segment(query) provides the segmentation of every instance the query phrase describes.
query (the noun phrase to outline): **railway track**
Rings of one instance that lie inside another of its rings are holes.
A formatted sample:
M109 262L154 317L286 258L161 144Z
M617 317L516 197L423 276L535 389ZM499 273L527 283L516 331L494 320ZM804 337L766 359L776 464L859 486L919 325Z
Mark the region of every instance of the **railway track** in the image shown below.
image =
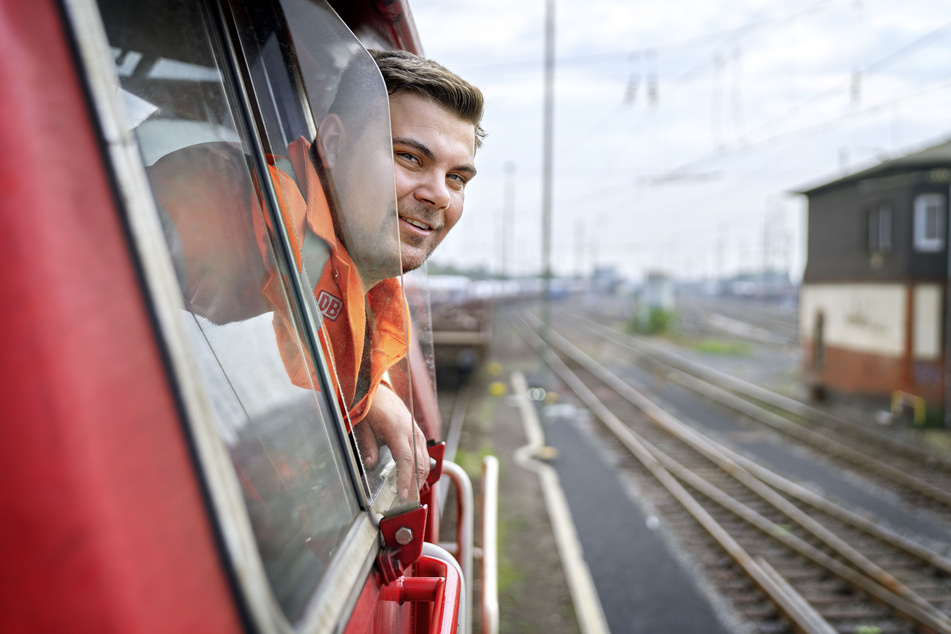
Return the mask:
M596 337L609 341L641 365L720 405L834 460L860 476L894 493L910 508L936 516L942 523L951 524L951 463L918 446L898 440L879 431L872 421L857 422L832 414L703 365L643 340L627 336L579 316L570 315L572 325Z
M951 562L941 554L879 526L873 520L832 503L770 471L692 429L614 375L558 333L549 330L549 364L558 377L579 397L622 447L636 459L638 477L660 513L707 570L708 576L757 632L841 632L898 633L920 631L951 632L951 581ZM539 337L526 323L520 330L531 345L540 346Z
M711 329L761 343L780 345L795 345L798 339L798 317L794 310L757 302L731 301L720 298L714 298L697 295L688 295L680 298L678 304L682 317L692 321L698 328Z
M779 335L769 329L751 324L748 320L733 319L718 313L710 313L690 307L681 307L678 312L677 330L684 336L699 339L711 337L721 338L726 337L737 341L757 345L767 345L777 349L786 349L796 346L797 337Z

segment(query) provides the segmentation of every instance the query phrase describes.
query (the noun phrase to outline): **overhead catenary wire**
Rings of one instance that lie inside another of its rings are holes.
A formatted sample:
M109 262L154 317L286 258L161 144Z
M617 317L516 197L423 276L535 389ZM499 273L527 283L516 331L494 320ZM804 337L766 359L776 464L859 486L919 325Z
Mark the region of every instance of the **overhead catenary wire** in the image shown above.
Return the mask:
M756 138L766 131L774 130L784 123L799 118L806 109L817 102L842 94L849 86L839 84L809 96L784 112L744 132L744 143L729 147L719 141L719 132L714 132L715 151L667 170L655 177L655 184L687 176L690 168L742 151L752 150L759 145L775 142L779 135ZM856 71L866 78L880 71L918 49L935 42L951 33L951 21L936 28ZM782 135L786 137L798 134L805 136L813 133L812 127L841 123L850 115L858 116L876 112L880 109L921 94L926 88L863 107L859 107L850 112L838 114L830 118ZM598 122L599 126L621 113L622 109L616 109ZM715 118L715 127L719 130L719 113ZM809 10L815 10L824 3L818 3ZM593 130L589 128L586 132L589 136ZM940 84L934 87L941 87L946 84Z
M917 49L929 44L951 33L951 22L948 22L868 65L855 71L865 77L878 72ZM775 129L778 124L785 120L797 117L810 104L833 95L841 94L843 86L839 85L814 94L805 100L790 108L784 113L761 124L749 131L749 137L754 137L763 130ZM756 145L775 141L780 135L776 135L750 142L744 146L720 149L709 155L685 163L666 172L667 177L683 172L687 168L739 151L744 151ZM936 86L927 88L858 109L858 111L868 113L920 94L925 91L947 85L943 83ZM845 112L817 123L812 126L824 126L838 122L857 112ZM809 129L805 128L783 135L809 133Z
M951 80L935 85L929 86L897 98L890 99L860 108L858 111L849 111L841 112L827 119L798 128L794 130L779 133L750 142L746 145L723 149L702 157L690 161L662 174L659 178L670 178L681 174L685 174L685 170L733 154L752 151L758 146L769 144L792 137L803 137L814 134L835 126L857 114L867 114L876 113L889 106L940 88L951 86Z
M600 66L606 63L620 63L634 55L646 56L652 53L658 54L664 52L690 48L698 46L709 40L721 40L725 37L728 42L747 31L780 25L835 4L843 3L852 0L820 0L808 8L775 17L759 19L751 19L740 25L712 31L684 39L617 51L556 56L555 63L562 70L577 66L588 67L594 65ZM494 72L506 72L521 71L536 72L542 60L536 57L531 58L464 65L459 66L459 71L470 72L484 70L490 70ZM705 66L705 61L687 71L684 75L689 75Z
M820 0L805 9L774 18L761 20L753 19L738 27L718 32L727 36L717 44L713 59L719 59L721 63L712 62L716 68L711 107L711 129L714 147L721 151L728 151L733 147L723 139L718 76L722 76L727 56L722 51L725 47L733 49L733 63L734 81L732 89L732 111L734 138L740 146L749 145L752 134L746 127L745 114L742 107L742 88L738 69L739 61L736 52L744 40L767 27L786 25L807 14L823 10L841 1ZM615 108L571 141L572 145L592 136L596 131L611 122L618 120L628 111L623 102L621 106ZM687 178L692 181L708 179L710 174L687 173L676 168L653 176L653 185ZM698 70L709 66L711 57L707 56L704 60L668 83L669 90L690 80ZM659 114L653 107L643 110L634 128L646 128L648 121L655 121ZM578 199L587 199L590 194L605 189L597 183L602 180L599 175L594 176ZM629 181L620 183L611 188L620 191L630 191ZM613 163L608 159L602 159L607 167ZM663 51L663 45L655 48Z
M951 80L936 84L920 87L903 95L867 105L854 110L841 111L832 117L789 131L767 136L755 137L765 130L772 129L786 118L794 118L808 105L834 94L841 94L842 86L833 87L811 96L779 115L746 132L747 142L743 145L722 148L649 177L654 185L694 176L688 171L692 168L739 153L750 152L761 146L796 137L805 137L823 131L852 117L876 113L881 110L931 91L951 85ZM863 72L867 74L874 68L876 73L887 62L893 62L906 55L917 47L933 41L940 33L943 37L951 33L951 21L923 36L917 40L886 56L869 65ZM617 184L613 189L629 191L631 182ZM586 199L591 192L578 196Z
M934 105L934 97L943 93L944 77L935 72L902 78L902 84L886 85L900 63L944 39L944 26L932 16L928 32L883 51L884 40L877 45L879 56L859 65L866 73L862 103L846 117L838 109L848 106L849 64L839 59L824 84L811 84L812 68L806 61L805 34L819 24L834 24L846 3L841 2L795 3L806 9L770 16L756 15L747 24L675 42L686 47L668 47L656 37L649 45L632 47L615 54L595 53L579 56L557 55L560 76L558 107L568 121L569 107L560 105L567 95L597 95L601 103L575 118L569 132L558 131L556 179L555 215L569 211L574 219L621 213L670 218L672 212L693 213L680 203L691 196L701 206L729 207L733 199L738 210L751 209L749 192L765 181L780 182L786 172L788 187L815 179L818 171L834 172L834 152L826 147L821 162L808 157L812 172L797 167L816 144L884 145L869 138L872 128L884 126L886 107L894 120L898 103L905 118L921 110L921 101ZM689 149L698 134L693 128L683 145L660 135L669 121L674 99L691 97L701 73L677 73L671 70L691 57L704 63L694 66L708 78L712 63L709 52L728 38L737 45L725 49L728 62L721 74L720 132L722 152ZM778 41L789 52L782 67L772 67L783 74L793 67L799 83L776 81L775 104L771 111L758 110L753 98L763 75L762 44ZM646 51L657 50L660 97L659 108L646 108ZM631 136L627 129L638 116L651 135L632 137L626 148L620 139ZM614 250L613 242L636 240L638 235L621 236L619 220L614 233L601 241L605 250ZM564 227L577 225L567 220L556 229L555 244L569 244L577 251L577 241L563 239ZM537 157L520 160L520 173L530 177L537 168ZM922 133L904 123L905 141L921 142ZM773 23L789 25L789 39L768 30ZM584 155L586 163L569 169L569 159ZM610 129L612 145L596 145ZM912 84L906 79L927 77L930 81ZM727 187L727 181L741 178L744 184ZM814 18L805 11L824 11L826 15ZM666 200L673 190L678 199L673 205ZM770 2L770 10L779 13L782 5ZM614 74L615 90L611 92L608 73ZM570 82L582 82L581 70L586 84L569 88ZM855 139L843 137L846 131L855 129ZM674 81L682 77L685 90L680 90ZM560 261L563 250L559 246L554 258ZM538 60L529 63L537 74ZM636 65L631 58L634 52L640 56ZM875 8L866 1L866 14ZM926 61L924 54L911 61ZM796 17L781 23L779 17ZM890 154L897 143L888 144Z

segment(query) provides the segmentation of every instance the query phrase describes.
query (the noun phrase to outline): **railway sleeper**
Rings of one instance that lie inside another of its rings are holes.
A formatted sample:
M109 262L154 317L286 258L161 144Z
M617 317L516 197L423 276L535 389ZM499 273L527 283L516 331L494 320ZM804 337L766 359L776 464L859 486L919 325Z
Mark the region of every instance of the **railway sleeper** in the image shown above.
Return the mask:
M783 619L777 619L779 620L754 624L754 631L758 634L793 634L794 630L790 624Z
M823 584L826 580L823 576L814 569L810 570L799 564L792 564L784 570L781 564L777 565L774 561L770 563L788 583L797 583L797 589L801 595L802 591L798 584L808 585L813 584Z
M710 579L718 584L718 587L732 587L754 588L756 587L746 574L736 566L732 559L728 562L734 565L721 565L717 568L713 568L707 569L707 574ZM724 558L729 559L729 557Z
M749 619L776 619L780 618L779 614L775 607L771 602L765 601L761 601L744 606L738 611L745 617Z
M834 558L829 557L824 551L826 549L818 549L805 543L801 543L803 548L808 548L813 554L808 556L812 558L820 558L828 562L826 565L832 565L837 574L843 575L850 580L850 583L858 583L863 587L868 586L868 590L881 599L884 599L889 593L883 588L879 588L873 584L867 584L864 579L853 570L842 564L836 562ZM924 619L922 622L928 624L933 623L944 631L944 626L947 622L947 618L937 617L932 613L924 612L912 605L908 605L905 601L899 601L899 605L894 606L903 611L908 610L910 614L915 614L915 618ZM708 487L706 486L705 479L689 472L685 472L690 477L686 479L689 485L681 490L684 496L688 496L691 494L686 489L692 489L696 491L698 488L707 491ZM739 513L745 517L749 515L753 515L759 518L755 523L762 530L768 530L763 526L767 527L772 523L765 517L760 516L745 508L742 512L735 510L736 502L731 500L729 504L725 504L731 511ZM579 381L571 382L572 388L587 401L598 401L592 394L590 398L583 395L590 394L590 390L581 385ZM661 461L666 467L658 467L658 471L666 468L671 461L668 459L664 460L664 450L652 449L652 459ZM610 422L611 428L623 429L623 424L614 417L607 415L605 422ZM605 409L600 403L596 403L591 407L600 411ZM634 448L634 452L647 453L643 448L639 449ZM712 496L721 504L720 498L725 496L716 495ZM685 479L679 472L675 475L681 480ZM699 505L691 500L694 506L701 512ZM660 473L659 477L665 475L669 480L671 476L664 473ZM726 529L729 532L729 528L724 526L720 530ZM684 468L680 466L679 471L684 472ZM559 374L564 374L567 370L564 371ZM578 388L574 387L577 383ZM650 470L654 471L653 466ZM718 512L714 515L720 515ZM740 543L735 545L739 547ZM756 554L752 552L750 554Z
M938 577L925 578L921 577L918 570L910 568L905 569L895 568L888 569L897 579L910 579L906 584L915 589L934 594L947 599L951 599L951 586L946 579L936 578Z
M716 585L717 590L723 594L729 596L735 601L739 601L742 603L747 603L766 600L765 595L759 587L754 585L748 578L744 579L731 579L721 583L719 581Z
M730 597L735 609L740 610L745 606L761 603L766 601L765 596L759 591L751 591L738 593L730 593Z
M869 631L873 631L877 634L915 634L920 631L914 627L911 623L894 621L879 621L851 620L836 624L836 629L843 634L851 634L855 632Z
M839 622L850 620L878 620L885 621L894 619L894 613L888 610L886 606L873 604L865 602L861 603L852 603L840 601L816 607L826 620Z

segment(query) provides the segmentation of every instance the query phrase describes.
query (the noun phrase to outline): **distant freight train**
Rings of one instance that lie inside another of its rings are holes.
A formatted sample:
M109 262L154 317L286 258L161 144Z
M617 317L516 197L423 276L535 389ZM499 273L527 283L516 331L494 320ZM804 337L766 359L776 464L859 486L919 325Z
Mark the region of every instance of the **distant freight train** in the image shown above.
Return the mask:
M503 280L491 279L480 280L458 275L433 275L428 278L429 290L432 306L433 341L437 371L455 371L467 374L475 369L482 361L492 338L492 324L493 312L498 305L525 300L536 300L542 297L545 285L543 279L535 277ZM559 299L579 290L583 285L572 280L553 279L551 286L551 299Z

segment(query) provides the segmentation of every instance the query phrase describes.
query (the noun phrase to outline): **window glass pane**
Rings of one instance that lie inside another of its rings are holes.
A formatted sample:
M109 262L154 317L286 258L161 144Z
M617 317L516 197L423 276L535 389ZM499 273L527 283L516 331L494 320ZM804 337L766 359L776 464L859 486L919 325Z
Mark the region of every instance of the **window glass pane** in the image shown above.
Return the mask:
M925 225L925 238L929 240L933 240L937 239L939 235L938 230L938 220L939 222L938 209L933 205L929 205L927 209Z
M914 202L914 223L915 248L920 251L931 252L939 251L944 248L945 214L945 195L935 193L917 195Z
M359 511L355 491L331 405L314 380L315 365L305 337L300 309L295 301L262 184L267 180L255 171L252 148L215 26L203 4L193 0L131 4L102 0L101 9L119 70L119 88L127 105L157 203L187 310L182 314L213 403L219 436L228 449L247 507L261 559L277 600L290 620L297 618L313 593L332 555Z
M418 499L414 463L397 468L388 449L421 445L413 430L407 361L407 309L401 277L399 238L387 91L374 61L328 5L322 1L292 0L246 2L235 0L231 3L240 51L249 64L249 78L261 119L274 195L284 214L284 221L302 279L322 323L319 334L323 352L330 364L338 405L353 436L358 455L364 459L368 490L376 511L385 512L394 505L415 504ZM396 438L368 428L370 406L385 403L408 423L395 431Z
M427 384L421 391L432 391L432 404L435 409L436 379L436 364L434 346L433 321L427 265L425 263L418 268L403 275L413 337L417 347L410 354L415 354L417 363L413 368L415 382ZM438 416L438 413L422 412L424 404L417 403L415 413L419 422L431 416ZM441 430L427 429L427 436L438 440ZM434 419L433 424L439 424Z

